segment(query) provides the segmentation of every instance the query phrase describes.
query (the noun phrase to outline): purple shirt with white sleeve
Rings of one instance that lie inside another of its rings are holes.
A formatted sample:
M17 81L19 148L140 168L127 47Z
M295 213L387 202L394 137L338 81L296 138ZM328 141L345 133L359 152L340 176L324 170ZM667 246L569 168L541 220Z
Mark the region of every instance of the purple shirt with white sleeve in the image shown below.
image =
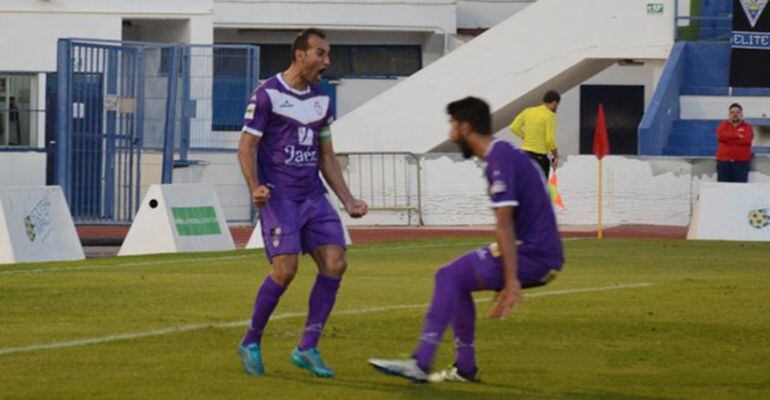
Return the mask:
M265 81L255 89L246 109L243 131L261 138L257 154L258 174L260 184L268 187L271 191L271 197L292 200L306 199L315 195L327 193L325 188L319 177L319 142L331 139L329 126L333 121L333 106L329 96L322 94L316 87L311 85L303 92L290 87L279 73Z
M485 172L488 183L488 190L493 208L505 206L514 206L513 218L515 234L521 243L518 247L518 252L525 252L530 256L540 261L551 269L560 269L564 261L562 246L551 201L541 169L535 165L529 156L509 143L501 140L495 140L489 145L485 158L487 164Z

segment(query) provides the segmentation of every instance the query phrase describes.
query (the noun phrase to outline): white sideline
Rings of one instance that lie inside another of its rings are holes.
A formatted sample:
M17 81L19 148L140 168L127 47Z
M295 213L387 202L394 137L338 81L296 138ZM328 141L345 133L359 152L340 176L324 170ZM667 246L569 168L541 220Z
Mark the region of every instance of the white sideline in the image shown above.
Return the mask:
M194 324L143 332L126 333L95 338L47 343L17 347L0 348L0 356L9 354L61 348L74 347L112 342L116 341L158 336L187 332L211 328L227 328L245 326L249 323L249 319L221 323L201 324ZM642 282L644 283L631 283L608 286L587 288L568 289L528 294L528 298L553 296L579 293L596 292L653 286L653 283ZM388 306L336 311L333 315L352 315L373 313L398 310L425 308L430 304L415 304ZM305 317L307 312L300 313L285 313L272 316L269 320L278 320ZM489 302L492 298L476 299L476 302Z

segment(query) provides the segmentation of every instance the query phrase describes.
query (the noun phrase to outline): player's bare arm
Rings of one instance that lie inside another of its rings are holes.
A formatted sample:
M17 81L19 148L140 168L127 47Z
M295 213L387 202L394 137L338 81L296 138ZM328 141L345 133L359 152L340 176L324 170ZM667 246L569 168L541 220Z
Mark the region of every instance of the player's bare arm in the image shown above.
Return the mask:
M508 206L494 208L496 221L496 235L497 243L501 252L501 257L503 268L504 285L497 298L497 302L488 315L492 318L505 318L512 310L515 305L523 300L523 295L521 289L520 283L517 278L517 254L514 245L516 239L514 231L513 214L514 207Z
M340 200L344 205L347 213L354 218L359 218L365 215L368 211L368 205L363 201L354 198L345 182L335 154L331 140L322 140L320 144L320 154L319 167L325 180Z
M264 206L268 201L270 194L270 190L265 186L260 184L256 171L257 165L256 156L260 138L257 136L244 132L241 136L238 148L238 157L241 169L256 207Z

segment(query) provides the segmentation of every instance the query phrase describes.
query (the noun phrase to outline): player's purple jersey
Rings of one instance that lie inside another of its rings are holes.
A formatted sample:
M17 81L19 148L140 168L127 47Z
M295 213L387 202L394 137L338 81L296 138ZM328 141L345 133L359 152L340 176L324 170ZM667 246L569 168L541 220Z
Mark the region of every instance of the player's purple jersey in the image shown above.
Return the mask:
M560 269L564 261L562 246L554 213L544 177L540 168L534 164L529 156L509 143L501 140L496 140L489 145L485 158L487 163L485 172L489 186L488 191L493 207L514 206L513 220L516 237L522 242L518 248L520 252L524 252L542 262L551 269Z
M284 199L304 199L317 194L324 194L326 190L319 177L319 141L330 139L329 125L333 122L333 108L329 96L322 94L316 87L312 86L302 92L287 86L280 73L264 81L255 90L246 108L243 131L261 137L257 157L259 182L271 189L271 196Z

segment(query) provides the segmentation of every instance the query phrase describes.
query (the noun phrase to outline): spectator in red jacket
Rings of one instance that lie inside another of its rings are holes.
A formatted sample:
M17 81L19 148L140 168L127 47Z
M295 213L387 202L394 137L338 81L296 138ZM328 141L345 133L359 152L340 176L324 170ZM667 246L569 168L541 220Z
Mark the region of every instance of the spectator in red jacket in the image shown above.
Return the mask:
M722 122L717 129L718 144L717 153L717 170L719 182L739 182L744 183L748 181L748 175L750 167L750 162L752 158L751 146L753 138L753 131L752 126L743 120L742 108L740 104L734 103L729 106L729 120Z

